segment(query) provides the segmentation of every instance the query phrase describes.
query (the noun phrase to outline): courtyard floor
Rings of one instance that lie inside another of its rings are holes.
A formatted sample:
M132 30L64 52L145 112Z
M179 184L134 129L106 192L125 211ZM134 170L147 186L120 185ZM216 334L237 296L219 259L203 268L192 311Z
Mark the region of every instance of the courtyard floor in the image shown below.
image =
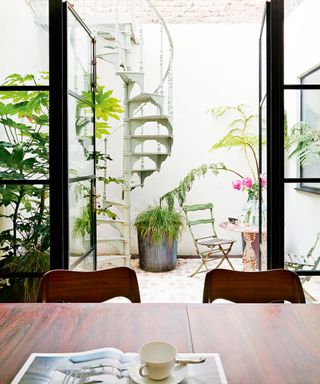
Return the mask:
M199 273L193 277L189 277L199 264L199 259L187 258L178 258L175 270L160 273L146 272L139 268L139 259L131 259L131 266L136 272L140 290L141 302L146 303L202 303L203 288L204 284L205 272ZM302 282L306 293L306 300L312 302L320 302L320 276L314 276L308 281ZM242 257L232 257L231 261L235 269L241 271L242 269ZM112 267L111 262L106 262L103 257L100 257L99 269ZM209 261L209 267L214 268L218 261ZM225 261L220 268L230 269L230 266ZM126 301L126 299L120 298L116 298L111 301ZM313 300L307 294L312 294Z
M205 273L199 273L193 277L189 277L199 264L199 259L188 259L178 258L176 269L168 272L159 273L147 272L144 271L139 268L139 260L131 260L132 266L136 271L139 284L142 302L166 302L181 303L185 302L192 303L202 303L202 298ZM242 261L240 257L239 259L232 259L232 263L236 269L242 270ZM223 268L230 269L228 263L224 263ZM212 261L208 265L213 268L216 262Z

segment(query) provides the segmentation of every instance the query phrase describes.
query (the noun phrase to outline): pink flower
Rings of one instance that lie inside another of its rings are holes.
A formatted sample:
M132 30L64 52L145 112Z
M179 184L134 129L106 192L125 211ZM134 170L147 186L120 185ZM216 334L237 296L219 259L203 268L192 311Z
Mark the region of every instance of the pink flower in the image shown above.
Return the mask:
M265 188L266 186L266 181L265 177L261 177L261 184L262 188Z
M234 180L236 181L232 182L232 185L234 189L239 190L241 189L241 180Z
M249 189L252 187L253 183L251 178L249 177L245 177L247 178L243 178L242 183L243 186Z

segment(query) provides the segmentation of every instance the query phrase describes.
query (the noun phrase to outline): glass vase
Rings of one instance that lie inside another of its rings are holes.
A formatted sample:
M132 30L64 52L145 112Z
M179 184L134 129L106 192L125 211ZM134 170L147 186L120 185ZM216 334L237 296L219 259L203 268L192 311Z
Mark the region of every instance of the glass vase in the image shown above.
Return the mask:
M252 199L248 201L247 202L243 208L241 219L242 224L249 226L255 227L259 225L259 200L257 199Z

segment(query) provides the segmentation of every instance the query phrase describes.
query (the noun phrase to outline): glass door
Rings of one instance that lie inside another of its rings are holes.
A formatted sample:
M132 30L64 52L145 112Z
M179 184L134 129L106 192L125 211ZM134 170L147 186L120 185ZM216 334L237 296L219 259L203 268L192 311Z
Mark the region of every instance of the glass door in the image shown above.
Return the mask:
M268 73L268 58L269 36L270 5L271 3L267 2L265 8L261 29L259 41L259 168L260 172L259 195L259 253L258 266L260 270L267 270L267 197L266 193L267 183L267 169L266 146L267 143L266 130L268 120L267 117L267 87L268 83L267 79Z
M64 33L65 50L64 54L67 65L67 76L65 80L67 114L65 123L68 128L64 138L68 144L68 150L65 161L66 165L65 169L68 175L68 213L69 247L69 269L96 270L96 229L95 206L95 82L95 41L90 31L74 10L68 3L64 3L64 19L66 27Z
M316 16L320 10L320 3L310 0L295 2L287 0L272 0L269 4L269 20L266 16L267 36L266 59L267 67L264 71L260 63L261 77L266 73L267 128L266 163L268 172L267 177L268 218L267 227L267 268L288 268L300 275L307 301L319 301L320 273L320 259L319 254L320 238L319 229L320 159L319 142L320 58L320 47L308 44L319 34L320 28ZM264 93L260 93L260 104Z

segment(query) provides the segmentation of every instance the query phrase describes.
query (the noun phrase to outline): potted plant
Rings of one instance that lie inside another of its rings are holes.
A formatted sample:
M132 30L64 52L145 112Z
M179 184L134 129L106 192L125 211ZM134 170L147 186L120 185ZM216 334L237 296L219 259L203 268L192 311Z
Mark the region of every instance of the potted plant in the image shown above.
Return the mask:
M177 247L178 237L183 224L182 216L172 208L157 206L153 206L142 212L137 216L134 225L137 229L138 237L138 242L140 262L140 268L146 271L159 272L169 271L175 268L177 255Z

